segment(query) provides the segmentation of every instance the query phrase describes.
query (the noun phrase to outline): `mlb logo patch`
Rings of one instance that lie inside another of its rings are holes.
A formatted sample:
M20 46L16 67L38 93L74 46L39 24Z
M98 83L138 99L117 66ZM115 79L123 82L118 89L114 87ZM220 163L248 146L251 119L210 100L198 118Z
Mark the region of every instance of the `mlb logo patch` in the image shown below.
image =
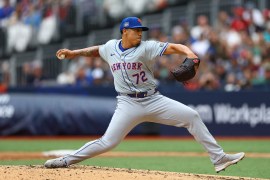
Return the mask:
M124 25L124 27L128 27L129 26L129 22L125 22Z
M142 20L138 18L139 19L137 19L139 23L142 23Z

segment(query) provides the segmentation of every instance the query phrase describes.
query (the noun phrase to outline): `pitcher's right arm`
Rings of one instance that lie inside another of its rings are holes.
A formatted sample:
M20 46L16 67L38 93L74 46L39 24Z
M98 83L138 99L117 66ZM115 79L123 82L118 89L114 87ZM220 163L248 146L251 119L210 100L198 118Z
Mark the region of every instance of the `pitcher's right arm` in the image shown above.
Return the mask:
M56 56L60 59L64 59L62 58L68 59L72 59L80 56L91 57L100 57L99 50L99 46L92 46L90 47L81 49L73 50L65 49L61 49L57 51Z

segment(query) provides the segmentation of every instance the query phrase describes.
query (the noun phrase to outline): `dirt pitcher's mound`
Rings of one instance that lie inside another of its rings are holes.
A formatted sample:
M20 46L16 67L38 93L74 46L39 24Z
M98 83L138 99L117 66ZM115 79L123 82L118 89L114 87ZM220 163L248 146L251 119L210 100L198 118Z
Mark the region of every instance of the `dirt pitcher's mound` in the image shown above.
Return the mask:
M67 179L78 180L90 179L97 180L134 180L132 179L141 180L195 180L240 180L250 180L253 178L243 178L237 177L219 176L205 175L182 173L155 171L140 170L128 169L110 168L100 167L86 166L77 165L67 168L51 169L47 169L42 166L0 166L0 180L26 180L30 179L37 180L63 180Z

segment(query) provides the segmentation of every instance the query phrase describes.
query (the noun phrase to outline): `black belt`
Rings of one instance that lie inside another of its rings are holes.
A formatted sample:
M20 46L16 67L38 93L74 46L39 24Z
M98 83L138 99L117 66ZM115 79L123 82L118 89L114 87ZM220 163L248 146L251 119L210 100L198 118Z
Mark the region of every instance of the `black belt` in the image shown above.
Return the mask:
M134 98L143 98L154 94L159 90L156 89L151 90L146 92L138 92L130 94L118 93L120 95L124 95Z

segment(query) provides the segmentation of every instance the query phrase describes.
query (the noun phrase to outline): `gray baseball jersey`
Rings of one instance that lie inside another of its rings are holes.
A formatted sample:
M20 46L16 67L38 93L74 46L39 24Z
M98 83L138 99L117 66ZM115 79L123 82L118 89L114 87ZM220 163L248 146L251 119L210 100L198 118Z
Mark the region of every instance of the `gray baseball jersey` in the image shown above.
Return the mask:
M99 46L99 53L104 60L108 62L112 73L114 77L114 83L116 91L120 93L124 93L128 94L136 92L145 92L156 88L156 86L153 74L153 65L155 57L162 56L168 45L168 43L166 43L155 41L142 41L138 47L135 47L122 51L120 44L121 40L109 40L106 44Z
M99 52L102 58L109 64L114 77L115 88L120 94L117 98L117 107L109 125L104 135L99 139L87 143L79 149L72 153L64 157L66 165L74 164L110 150L120 143L129 132L137 125L144 122L152 122L179 127L185 127L206 150L209 154L210 158L213 163L217 162L224 154L223 149L219 146L202 121L198 113L189 107L181 103L164 96L159 93L152 93L140 98L135 97L133 98L128 95L137 92L144 92L156 88L156 86L153 75L153 59L158 56L163 54L169 44L155 41L142 41L139 46L125 50L124 51L120 45L120 40L111 40L99 47Z

